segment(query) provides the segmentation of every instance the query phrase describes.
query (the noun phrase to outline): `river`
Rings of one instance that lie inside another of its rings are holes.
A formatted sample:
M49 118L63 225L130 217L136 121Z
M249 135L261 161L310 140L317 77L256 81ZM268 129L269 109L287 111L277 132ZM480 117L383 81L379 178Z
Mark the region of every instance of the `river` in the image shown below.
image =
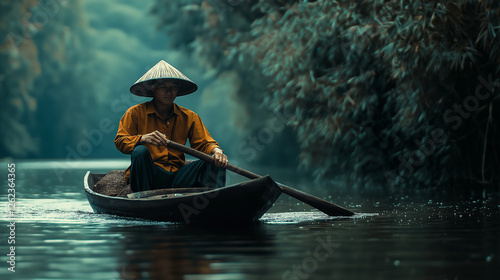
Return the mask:
M500 279L500 206L498 194L490 194L485 197L450 201L410 197L375 198L344 196L329 196L325 189L306 187L305 181L294 178L294 170L279 170L268 172L277 176L276 180L321 196L358 213L352 218L331 218L283 194L258 224L241 228L230 225L209 227L191 226L94 214L86 199L83 189L83 176L88 169L97 174L126 167L128 163L122 160L90 160L73 163L62 161L15 161L15 201L8 202L8 162L2 162L1 216L0 239L1 256L0 279L212 279L221 280L258 279L330 279ZM9 204L15 204L17 210L10 215Z

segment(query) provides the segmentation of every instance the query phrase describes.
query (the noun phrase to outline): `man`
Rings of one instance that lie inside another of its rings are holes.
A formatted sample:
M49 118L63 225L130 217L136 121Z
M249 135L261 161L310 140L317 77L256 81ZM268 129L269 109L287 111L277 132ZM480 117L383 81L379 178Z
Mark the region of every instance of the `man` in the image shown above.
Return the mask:
M132 106L122 117L115 140L115 145L122 153L131 154L131 165L126 171L125 180L130 182L133 192L162 188L189 187L223 187L225 183L225 167L228 163L227 157L216 141L212 138L197 114L190 110L173 103L176 97L192 93L197 90L197 85L176 69L165 61L161 60L130 87L131 93L139 96L154 97L151 101ZM183 144L189 139L191 147L205 153L213 155L214 164L201 161L196 161L187 165L185 163L185 154L173 149L167 149L167 139Z

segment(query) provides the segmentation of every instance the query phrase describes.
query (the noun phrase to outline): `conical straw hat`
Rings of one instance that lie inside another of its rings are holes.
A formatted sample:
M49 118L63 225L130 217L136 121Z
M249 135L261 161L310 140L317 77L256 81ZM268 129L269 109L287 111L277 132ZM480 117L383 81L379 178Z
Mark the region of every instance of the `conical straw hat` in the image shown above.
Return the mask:
M152 81L156 80L165 79L171 79L179 81L179 90L177 96L187 95L196 91L198 86L178 70L163 60L161 60L132 85L130 89L130 92L135 95L149 97L155 96L151 90Z

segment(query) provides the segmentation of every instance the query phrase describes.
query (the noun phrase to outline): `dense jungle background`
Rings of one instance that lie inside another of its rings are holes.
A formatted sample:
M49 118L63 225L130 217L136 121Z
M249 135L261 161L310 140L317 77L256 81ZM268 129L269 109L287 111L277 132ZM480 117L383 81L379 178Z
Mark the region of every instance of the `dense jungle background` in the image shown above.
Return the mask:
M367 1L309 1L275 0L245 1L241 0L123 1L1 0L0 5L0 158L64 158L69 161L90 158L127 157L116 150L113 141L120 117L128 107L147 100L129 94L129 86L159 60L163 58L199 84L200 90L195 94L177 99L178 103L199 113L211 133L220 143L234 163L279 165L304 170L323 183L343 181L346 189L362 190L368 188L393 192L416 190L447 191L499 191L500 178L498 90L500 86L500 3L494 0L474 1Z

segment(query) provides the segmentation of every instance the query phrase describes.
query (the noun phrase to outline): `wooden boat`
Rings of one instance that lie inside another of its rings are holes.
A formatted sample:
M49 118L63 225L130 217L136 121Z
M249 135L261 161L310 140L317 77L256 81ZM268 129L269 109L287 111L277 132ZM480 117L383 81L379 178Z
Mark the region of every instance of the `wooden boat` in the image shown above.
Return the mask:
M94 191L94 185L107 174L94 174L88 171L84 178L84 186L87 198L95 213L100 213L162 221L190 224L191 223L250 223L258 220L274 203L282 191L269 176L218 189L171 189L155 190L152 196L146 197L139 195L124 197L117 197L105 195Z

